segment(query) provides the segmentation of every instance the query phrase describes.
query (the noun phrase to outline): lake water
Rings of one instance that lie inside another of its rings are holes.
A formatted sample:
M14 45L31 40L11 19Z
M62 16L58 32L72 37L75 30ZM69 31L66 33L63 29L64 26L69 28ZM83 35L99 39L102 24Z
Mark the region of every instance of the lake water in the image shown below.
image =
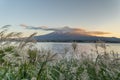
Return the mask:
M70 51L72 49L73 49L71 45L73 44L71 43L58 43L54 42L56 43L52 42L38 42L36 45L38 49L43 49L44 48L46 50L50 50L54 53L64 53L66 49ZM77 48L79 52L85 52L89 53L94 52L95 48L95 43L77 43L78 47ZM105 45L108 47L106 49L107 51L108 52L112 51L120 53L120 43L106 43ZM98 49L101 53L103 50L100 46Z

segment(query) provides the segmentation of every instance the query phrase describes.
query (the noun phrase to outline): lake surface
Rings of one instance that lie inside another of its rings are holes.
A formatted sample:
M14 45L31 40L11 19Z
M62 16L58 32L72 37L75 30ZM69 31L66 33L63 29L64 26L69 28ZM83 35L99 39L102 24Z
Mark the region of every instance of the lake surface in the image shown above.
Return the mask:
M69 50L69 51L73 49L72 47L72 43L63 43L49 42L38 42L36 45L38 49L41 49L50 50L54 53L63 53L66 51L64 50ZM95 51L95 44L97 43L77 43L78 46L77 47L78 51L81 52L85 52L90 53ZM107 48L106 49L107 53L108 52L112 51L120 53L120 43L107 43L105 44ZM103 48L99 47L98 46L98 50L101 52L103 52Z

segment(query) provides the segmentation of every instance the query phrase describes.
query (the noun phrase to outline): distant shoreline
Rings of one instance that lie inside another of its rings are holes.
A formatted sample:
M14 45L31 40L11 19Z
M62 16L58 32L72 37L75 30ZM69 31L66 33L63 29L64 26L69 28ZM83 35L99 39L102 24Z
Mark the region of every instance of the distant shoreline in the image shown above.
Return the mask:
M85 40L86 41L78 40L69 40L71 41L67 40L63 40L65 41L59 40L42 40L30 39L31 40L27 40L27 42L33 42L33 40L36 42L50 42L59 43L57 42L62 43L70 43L74 42L81 43L102 43L100 42L107 43L120 43L120 41L109 41L99 40L93 41L95 40L91 41L87 40L89 41ZM26 41L25 37L24 39L12 39L4 40L0 40L0 42L9 41L14 42L15 41L19 42L24 41Z
M72 43L72 42L77 42L77 43L97 43L97 42L78 42L78 41L37 41L37 42ZM120 43L120 42L105 42L103 41L104 43ZM98 43L99 43L99 42Z

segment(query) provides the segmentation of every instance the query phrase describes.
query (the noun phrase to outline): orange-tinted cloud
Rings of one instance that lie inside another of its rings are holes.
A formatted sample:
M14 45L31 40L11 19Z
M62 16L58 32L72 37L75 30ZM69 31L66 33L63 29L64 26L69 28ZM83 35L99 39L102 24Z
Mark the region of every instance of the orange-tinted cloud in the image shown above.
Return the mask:
M101 35L112 34L110 32L106 32L98 31L90 31L92 32L87 32L88 34L95 35Z
M87 35L96 36L100 36L108 34L112 34L109 32L97 31L90 31L80 28L71 28L71 33L74 34L78 34Z

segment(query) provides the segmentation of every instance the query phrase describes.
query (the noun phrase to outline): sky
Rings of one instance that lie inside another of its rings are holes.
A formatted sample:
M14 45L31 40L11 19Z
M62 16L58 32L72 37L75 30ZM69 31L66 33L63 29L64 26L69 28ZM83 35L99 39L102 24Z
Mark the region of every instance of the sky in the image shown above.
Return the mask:
M38 35L42 35L47 34L54 31L55 30L51 30L51 28L60 29L64 29L66 26L74 30L79 29L76 31L83 29L86 31L84 32L95 32L106 33L104 34L94 34L97 36L101 35L99 36L116 37L120 37L120 0L0 0L0 27L4 26L5 25L13 25L10 27L10 31L23 32L25 37L26 36L31 34L34 32L38 32ZM48 28L48 30L42 29L40 28ZM34 29L29 29L29 27L31 27Z

